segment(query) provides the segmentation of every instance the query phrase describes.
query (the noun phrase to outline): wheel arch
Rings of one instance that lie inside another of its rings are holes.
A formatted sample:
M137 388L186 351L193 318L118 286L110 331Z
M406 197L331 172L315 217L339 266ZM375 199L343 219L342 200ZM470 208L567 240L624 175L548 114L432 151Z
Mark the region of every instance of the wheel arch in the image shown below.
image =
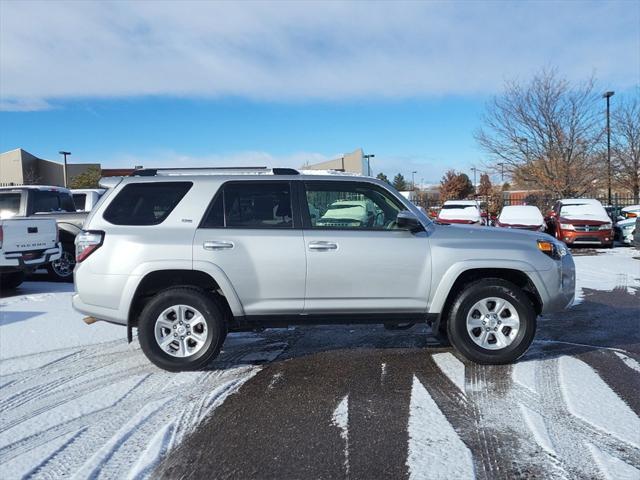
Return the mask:
M231 318L244 315L243 309L237 296L226 275L222 272L213 272L200 269L170 268L150 270L142 275L136 287L129 303L129 309L127 317L128 337L131 341L131 330L136 324L139 315L150 298L158 292L174 287L193 287L210 292L215 295L226 314Z
M432 308L439 308L439 314L432 329L437 332L443 332L446 328L446 319L450 309L454 301L465 286L475 281L487 278L498 278L512 283L521 289L527 296L531 302L537 315L542 312L543 306L542 298L535 283L525 270L514 268L495 268L480 267L476 268L469 268L458 272L451 283L446 295L441 295L435 305L432 303ZM436 293L440 292L441 285Z

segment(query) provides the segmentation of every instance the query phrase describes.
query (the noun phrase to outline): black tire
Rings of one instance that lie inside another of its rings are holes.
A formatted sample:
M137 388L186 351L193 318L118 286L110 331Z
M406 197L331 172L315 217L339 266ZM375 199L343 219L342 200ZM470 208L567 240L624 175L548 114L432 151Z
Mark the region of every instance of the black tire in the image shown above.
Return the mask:
M70 283L73 282L73 272L75 265L75 248L73 244L63 244L62 248L63 250L62 255L60 259L49 263L46 267L48 272L49 279L59 282L66 282Z
M226 325L223 311L217 303L213 295L199 289L187 287L173 287L158 293L146 304L138 320L138 336L141 347L144 353L150 361L160 368L171 372L190 371L202 369L218 355L226 336ZM156 340L155 333L156 321L162 312L175 305L186 305L197 310L202 314L207 327L207 336L203 347L191 356L181 358L171 355L163 350Z
M466 285L452 304L447 320L447 330L449 339L455 348L466 358L478 364L505 364L512 363L525 353L535 336L537 315L531 301L522 290L510 282L497 278L487 278ZM511 303L515 309L520 320L520 326L511 343L506 347L495 350L484 348L476 344L467 330L467 316L472 308L477 302L490 297L501 298Z
M11 290L15 289L22 284L25 278L25 273L22 271L16 271L18 272L0 273L0 290L4 291L7 290Z

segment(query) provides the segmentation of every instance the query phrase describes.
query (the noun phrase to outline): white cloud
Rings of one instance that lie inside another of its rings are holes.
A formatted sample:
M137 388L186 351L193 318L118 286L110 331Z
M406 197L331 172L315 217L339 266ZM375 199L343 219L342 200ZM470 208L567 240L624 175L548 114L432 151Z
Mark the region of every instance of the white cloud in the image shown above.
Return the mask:
M299 168L306 164L311 164L321 162L339 157L340 154L328 156L319 153L307 152L299 152L283 155L275 155L262 151L242 151L225 154L195 155L190 155L168 150L163 150L141 155L121 154L100 160L105 168L130 168L135 165L139 165L149 168L163 167L167 168L216 167L226 166L243 167L259 167L257 166Z
M601 80L621 89L640 82L640 2L516 2L414 2L410 3L320 2L89 2L0 2L0 98L3 109L45 108L59 99L90 97L100 98L152 95L199 97L238 96L261 100L292 101L366 98L403 98L428 95L494 93L506 78L526 77L543 66L556 65L571 79L583 78L595 72Z

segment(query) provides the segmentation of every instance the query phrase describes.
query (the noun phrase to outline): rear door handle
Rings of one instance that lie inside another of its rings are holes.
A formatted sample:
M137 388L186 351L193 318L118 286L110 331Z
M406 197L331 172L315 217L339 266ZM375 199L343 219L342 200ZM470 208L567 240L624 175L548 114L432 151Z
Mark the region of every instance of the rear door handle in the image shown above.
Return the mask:
M325 241L314 241L309 243L309 250L316 251L318 251L337 250L338 246L337 243Z
M206 250L218 250L231 249L235 246L232 242L220 241L205 241L203 244L203 248Z

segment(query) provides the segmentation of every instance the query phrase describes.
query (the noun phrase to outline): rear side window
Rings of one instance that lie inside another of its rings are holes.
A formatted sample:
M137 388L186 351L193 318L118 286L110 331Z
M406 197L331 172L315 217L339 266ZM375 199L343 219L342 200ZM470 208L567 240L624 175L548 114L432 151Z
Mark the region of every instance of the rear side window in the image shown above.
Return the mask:
M225 227L230 228L293 228L290 185L286 182L239 182L226 184L218 194L202 223L203 228Z
M77 210L84 210L86 206L86 199L87 195L85 194L73 194L73 198L75 206Z
M0 193L0 218L8 218L15 215L19 214L20 207L21 193Z
M45 213L61 211L71 212L75 212L76 209L72 197L68 194L63 193L56 191L37 190L34 192L33 211L35 213Z
M182 199L192 186L192 182L158 182L156 183L134 183L125 186L113 200L107 208L103 216L106 221L118 225L157 225L163 222Z

